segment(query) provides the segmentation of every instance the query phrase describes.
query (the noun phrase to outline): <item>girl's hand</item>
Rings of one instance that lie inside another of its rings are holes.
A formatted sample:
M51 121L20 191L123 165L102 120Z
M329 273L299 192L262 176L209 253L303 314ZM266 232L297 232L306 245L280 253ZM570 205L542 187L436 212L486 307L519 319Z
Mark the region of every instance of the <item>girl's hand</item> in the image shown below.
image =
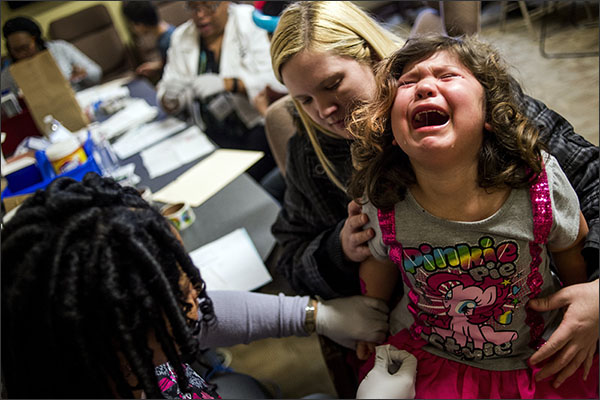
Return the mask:
M544 312L564 307L564 316L559 326L549 339L529 360L532 365L536 364L553 356L552 360L547 363L537 374L535 378L539 381L552 375L558 373L553 385L556 389L583 364L584 368L584 379L586 379L592 364L599 335L598 325L599 321L599 287L598 280L590 282L568 286L545 298L529 300L528 305L534 310Z

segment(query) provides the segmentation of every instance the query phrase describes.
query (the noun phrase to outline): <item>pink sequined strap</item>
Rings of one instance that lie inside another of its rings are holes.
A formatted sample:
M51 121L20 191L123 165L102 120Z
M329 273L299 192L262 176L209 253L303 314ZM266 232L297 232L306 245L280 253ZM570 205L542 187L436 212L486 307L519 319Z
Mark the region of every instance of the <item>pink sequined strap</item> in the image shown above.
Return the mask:
M389 254L389 259L398 266L403 280L409 289L407 295L409 299L408 310L413 315L414 321L410 329L411 336L415 339L419 339L421 333L423 328L418 317L418 309L416 305L418 300L418 296L415 292L409 280L403 267L402 255L403 251L402 244L396 240L396 233L395 208L384 210L378 210L378 220L381 230L383 243L390 247Z
M381 230L382 234L382 238L385 245L390 246L396 244L395 219L395 211L393 207L389 209L385 210L378 209L378 220Z
M542 260L541 256L544 246L547 242L552 225L553 220L552 213L552 207L549 187L546 170L543 168L537 178L530 188L530 196L532 208L533 222L533 230L534 240L529 243L529 248L531 257L530 272L527 279L527 283L530 290L529 297L534 298L539 296L543 282L543 278L539 271L539 267ZM531 338L529 345L536 349L542 346L545 342L542 336L544 328L544 321L540 313L527 308L526 323L530 328Z
M552 211L552 207L549 187L546 170L542 169L535 182L530 188L530 196L532 205L534 229L534 242L540 244L546 244L552 225L553 220Z
M385 245L390 246L390 251L389 256L392 262L394 262L399 268L404 278L405 271L402 267L402 244L396 241L395 218L395 212L394 208L386 210L378 210L378 219L382 234L382 239ZM405 279L405 282L410 282Z

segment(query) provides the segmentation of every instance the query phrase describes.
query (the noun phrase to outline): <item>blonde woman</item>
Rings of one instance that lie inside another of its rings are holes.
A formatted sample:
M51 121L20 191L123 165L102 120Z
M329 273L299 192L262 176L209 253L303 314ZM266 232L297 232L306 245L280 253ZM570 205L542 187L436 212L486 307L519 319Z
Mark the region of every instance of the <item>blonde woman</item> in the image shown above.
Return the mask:
M281 16L271 44L271 56L275 75L288 89L301 122L298 133L288 142L286 172L287 191L282 210L272 230L283 250L278 267L298 293L317 295L327 298L360 293L358 264L370 255L367 244L374 232L362 229L368 218L346 193L345 186L351 173L350 137L345 128L347 118L357 103L371 100L375 91L373 70L377 62L393 52L403 42L384 30L366 14L350 2L294 2ZM590 229L583 252L591 282L562 289L552 296L528 303L539 311L561 308L566 312L563 322L544 346L532 356L531 363L537 363L550 358L536 377L542 379L555 374L557 383L564 381L585 360L583 332L592 334L598 331L598 249L600 245L600 226L598 216L598 149L575 133L569 123L542 103L523 94L522 99L527 115L540 129L542 139L559 162L576 191ZM595 307L589 308L580 304L583 297L596 299Z

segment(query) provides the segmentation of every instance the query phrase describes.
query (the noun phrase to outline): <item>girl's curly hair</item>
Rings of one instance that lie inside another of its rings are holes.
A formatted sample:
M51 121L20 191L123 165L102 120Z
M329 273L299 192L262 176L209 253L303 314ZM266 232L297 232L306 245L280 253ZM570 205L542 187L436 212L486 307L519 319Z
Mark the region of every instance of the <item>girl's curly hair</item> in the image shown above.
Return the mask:
M388 208L404 198L407 188L417 182L408 156L400 148L392 144L393 137L390 118L390 111L395 99L399 78L407 65L424 60L439 51L446 51L454 55L475 77L484 88L486 113L485 120L492 126L492 130L484 132L478 163L478 184L483 188L506 186L514 188L525 187L542 168L541 145L538 129L526 116L519 98L518 82L510 75L507 66L493 47L472 37L453 38L444 36L424 36L408 40L404 46L376 66L377 91L372 101L359 107L352 115L349 128L356 140L352 146L352 155L355 168L349 187L349 193L354 198L366 197L376 208Z

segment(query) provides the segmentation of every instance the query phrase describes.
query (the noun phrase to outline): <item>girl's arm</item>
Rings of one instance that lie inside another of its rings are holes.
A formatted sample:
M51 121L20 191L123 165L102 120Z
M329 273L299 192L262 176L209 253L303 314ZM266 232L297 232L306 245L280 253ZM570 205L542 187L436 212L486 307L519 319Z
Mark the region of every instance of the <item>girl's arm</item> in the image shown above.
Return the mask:
M359 276L361 283L361 290L362 294L370 297L374 297L388 302L391 298L398 279L398 267L392 261L388 260L382 261L371 256L360 264L359 269Z
M363 295L376 298L388 302L391 300L398 278L398 267L392 261L388 260L381 261L371 256L360 264L359 269L359 275L361 287L361 291ZM375 344L364 342L357 342L357 347L356 351L357 357L361 360L367 360L375 350Z
M585 219L582 212L580 212L579 234L573 244L569 247L564 249L550 249L559 277L565 286L587 281L586 267L586 263L582 253L587 235L589 230Z

